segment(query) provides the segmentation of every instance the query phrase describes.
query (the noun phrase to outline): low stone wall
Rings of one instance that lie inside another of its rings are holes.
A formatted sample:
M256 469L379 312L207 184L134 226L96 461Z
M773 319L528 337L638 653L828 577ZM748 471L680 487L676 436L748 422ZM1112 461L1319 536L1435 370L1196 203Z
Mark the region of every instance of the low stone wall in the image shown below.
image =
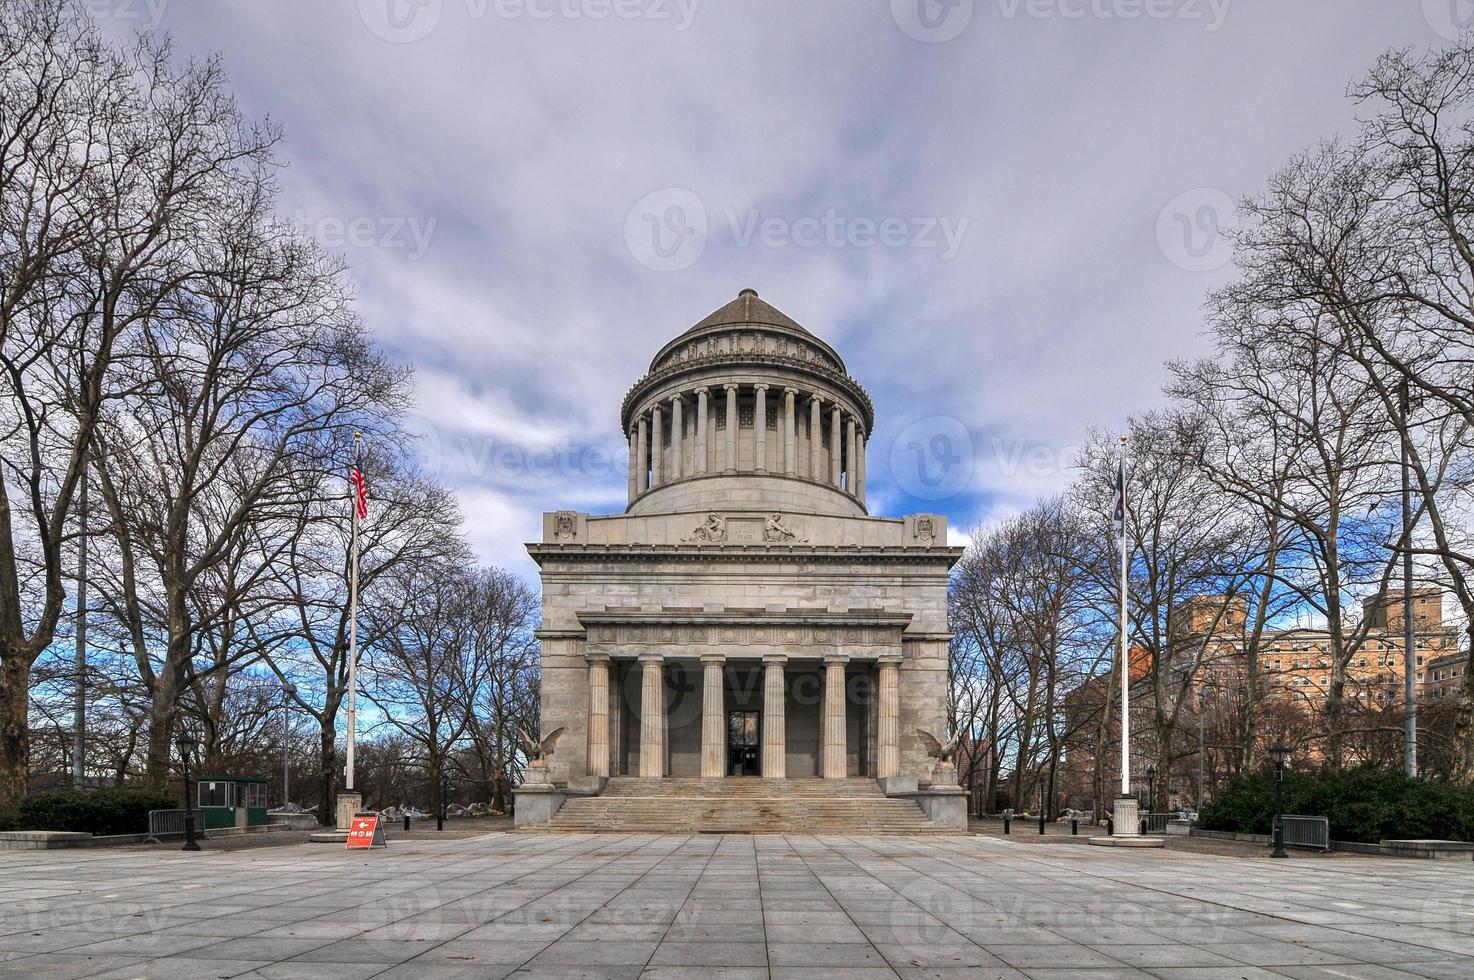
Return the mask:
M1377 844L1331 840L1330 851L1402 858L1474 861L1474 843L1431 840L1383 841ZM1273 843L1270 835L1203 830L1195 827L1191 831L1191 836L1213 839L1229 840L1269 845Z
M83 833L55 831L0 831L0 851L39 850L139 845L151 839L150 834L109 835L99 836ZM243 828L210 829L207 836L202 832L199 837L213 839L289 831L297 829L284 822ZM184 833L155 835L162 841L178 841L184 839Z

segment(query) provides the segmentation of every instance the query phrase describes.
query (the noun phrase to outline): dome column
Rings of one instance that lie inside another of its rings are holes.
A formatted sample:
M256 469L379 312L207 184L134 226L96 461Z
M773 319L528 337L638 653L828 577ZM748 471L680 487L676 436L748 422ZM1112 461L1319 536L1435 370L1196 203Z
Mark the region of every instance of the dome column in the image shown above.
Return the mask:
M658 403L650 409L651 419L651 484L652 488L662 485L665 481L663 475L663 413L661 407Z
M672 435L671 439L672 453L670 478L672 481L681 479L683 472L683 457L685 449L683 409L683 395L677 394L671 397Z
M725 473L735 473L737 469L737 446L738 408L738 384L728 384L724 386L726 394L725 462Z
M783 435L784 457L784 475L791 477L796 476L796 428L795 411L796 391L791 388L784 388L784 424Z
M637 491L642 493L650 489L649 478L649 473L647 465L648 455L648 420L642 415L638 421L637 430L638 447L636 456L637 460Z
M629 432L628 479L628 498L631 503L639 491L638 483L639 449L638 427L631 427Z
M856 458L856 498L864 506L866 498L866 437L863 429L857 429Z
M843 452L842 435L842 412L837 402L831 410L831 471L830 482L836 488L841 487L842 459Z
M846 419L847 448L846 455L846 489L853 496L858 496L856 479L857 475L856 459L857 455L857 429L855 420L853 417Z
M810 451L810 465L809 478L815 482L823 482L822 439L822 397L814 393L810 398L809 402L810 410L809 431Z
M766 473L767 468L766 461L767 440L766 435L766 393L769 387L765 384L757 384L755 388L754 441L754 470L759 473Z
M705 387L697 388L697 419L695 439L695 457L693 471L697 475L706 473L708 466L708 446L707 442L709 409L709 389Z

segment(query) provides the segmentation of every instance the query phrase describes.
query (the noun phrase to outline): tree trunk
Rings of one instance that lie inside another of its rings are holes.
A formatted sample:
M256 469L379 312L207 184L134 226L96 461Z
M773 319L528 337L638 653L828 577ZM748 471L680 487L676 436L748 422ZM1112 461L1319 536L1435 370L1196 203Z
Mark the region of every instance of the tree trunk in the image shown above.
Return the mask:
M321 826L334 826L336 819L337 762L336 758L335 727L331 724L323 724L320 730L319 783L319 805L318 818Z
M0 809L7 809L15 805L27 794L29 770L29 735L28 718L30 683L30 661L12 654L4 657L0 664Z

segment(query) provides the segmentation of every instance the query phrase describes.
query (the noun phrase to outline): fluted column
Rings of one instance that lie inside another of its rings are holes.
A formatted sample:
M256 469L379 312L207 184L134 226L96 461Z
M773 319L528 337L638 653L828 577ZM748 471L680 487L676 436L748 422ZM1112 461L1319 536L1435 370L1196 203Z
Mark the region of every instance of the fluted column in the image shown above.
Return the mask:
M638 480L638 428L632 427L629 433L628 497L631 502L639 491Z
M618 665L611 663L609 680L610 694L608 706L608 721L610 749L609 774L613 776L626 775L622 766L623 744L623 691L619 682Z
M846 486L848 491L852 496L856 496L856 452L857 430L854 418L847 418L846 422L847 442L847 463Z
M766 393L769 387L763 383L755 386L754 447L754 467L757 472L766 472L766 452L767 448L766 427Z
M784 427L783 431L784 459L784 474L791 477L796 475L796 461L797 457L796 440L796 421L795 414L796 390L787 387L784 391Z
M588 658L589 713L588 736L588 772L590 776L605 777L609 775L610 744L609 737L609 662L607 656L592 657Z
M664 742L664 719L665 711L663 677L663 658L659 655L647 655L639 657L642 667L641 727L639 770L641 778L660 778L664 776L665 761Z
M824 478L822 450L822 397L813 394L810 399L809 439L810 443L810 479L816 482L823 482Z
M841 655L832 655L825 658L823 707L822 714L822 777L828 779L841 779L847 777L847 723L845 699L845 668L849 657Z
M643 492L649 489L648 448L648 419L642 415L638 422L638 448L637 452L638 466L638 491Z
M707 440L709 411L709 389L705 387L697 388L697 422L695 438L695 458L693 472L698 475L706 473L708 468L708 444Z
M726 394L725 464L725 472L730 473L736 472L737 466L737 449L738 405L737 396L739 387L735 384L728 384L724 386Z
M701 771L702 778L721 778L726 774L725 745L724 674L724 657L719 654L702 655L703 675L702 754Z
M866 501L866 437L863 429L857 429L856 490L856 497L863 506Z
M842 412L837 402L831 410L831 475L830 482L836 488L840 487L841 483L843 445L842 440Z
M663 412L660 405L656 404L650 409L651 423L651 488L659 487L664 484L663 449L664 434L663 429Z
M898 776L900 772L899 747L899 658L882 658L878 665L878 717L877 750L877 775L882 778Z
M768 655L763 658L764 668L764 689L761 740L761 774L763 778L779 779L786 778L786 698L784 670L787 658L782 655Z
M678 394L671 397L672 439L672 454L670 480L679 480L683 474L683 457L685 449L683 410L684 405L683 396Z

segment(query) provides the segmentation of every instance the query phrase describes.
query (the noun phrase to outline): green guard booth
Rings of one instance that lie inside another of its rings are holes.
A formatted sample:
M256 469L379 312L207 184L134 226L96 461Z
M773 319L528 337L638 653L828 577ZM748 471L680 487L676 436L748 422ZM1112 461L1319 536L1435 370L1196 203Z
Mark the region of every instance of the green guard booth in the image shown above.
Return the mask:
M195 780L197 805L201 810L204 830L263 825L268 823L268 780L264 778L240 776L202 774Z

